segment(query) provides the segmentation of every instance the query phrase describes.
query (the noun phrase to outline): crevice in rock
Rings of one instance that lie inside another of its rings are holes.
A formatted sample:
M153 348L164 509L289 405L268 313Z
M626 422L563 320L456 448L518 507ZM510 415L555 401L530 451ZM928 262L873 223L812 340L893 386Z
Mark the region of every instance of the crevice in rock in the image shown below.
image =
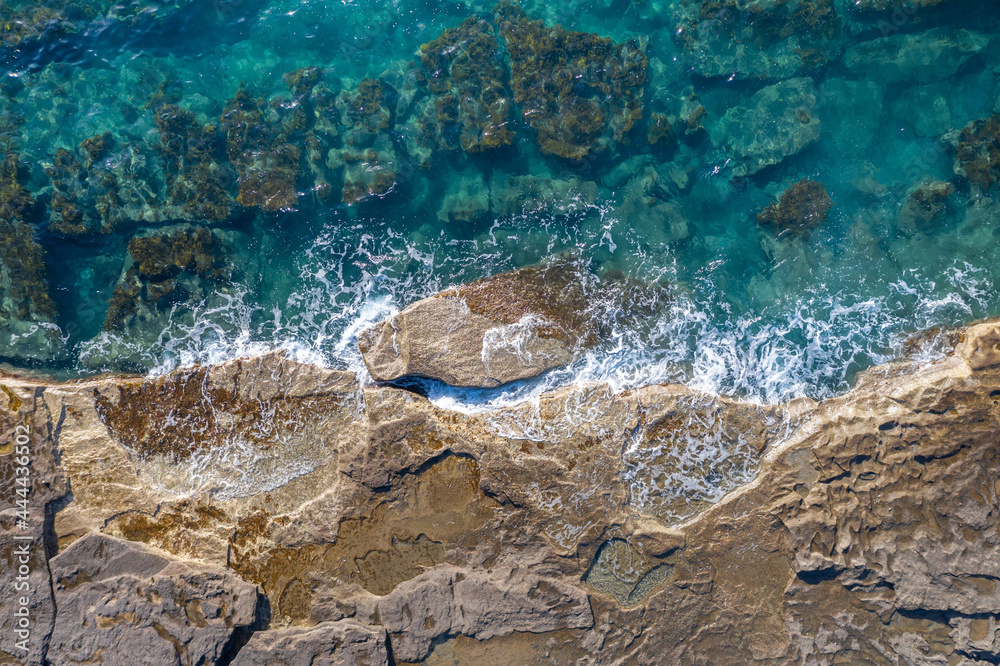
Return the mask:
M230 666L243 648L251 639L255 633L268 629L271 619L270 599L265 594L258 592L255 620L252 624L234 629L230 638L220 655L217 666Z
M815 585L824 582L836 579L841 572L837 568L831 567L830 568L807 571L798 571L796 574L799 579L805 583L811 585Z
M386 637L385 644L387 656L387 662L388 666L397 666L397 663L394 657L392 646L392 637L390 633L386 632Z

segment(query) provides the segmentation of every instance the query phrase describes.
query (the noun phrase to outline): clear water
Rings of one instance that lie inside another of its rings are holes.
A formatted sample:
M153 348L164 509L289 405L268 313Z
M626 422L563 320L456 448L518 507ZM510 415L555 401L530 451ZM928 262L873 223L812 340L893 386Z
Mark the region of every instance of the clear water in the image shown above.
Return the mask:
M685 115L701 104L703 132L680 138L666 150L648 146L643 123L633 139L580 162L543 154L517 105L508 122L516 137L508 150L439 154L426 169L414 145L412 112L398 104L381 140L392 147L393 184L382 194L342 204L338 183L325 201L302 153L295 204L273 211L235 205L226 220L188 219L233 238L232 277L157 305L156 317L119 330L103 330L109 303L126 268L128 240L179 220L126 220L108 233L64 233L51 223L55 188L47 172L60 148L75 150L88 138L111 132L114 147L98 161L136 181L166 179L170 167L157 156L156 90L194 114L198 125L215 125L240 86L284 112L298 104L281 75L305 66L323 68L323 85L334 96L373 76L403 92L406 69L421 46L474 14L490 20L493 4L476 2L263 0L170 3L41 3L56 13L38 32L4 41L0 146L22 158L22 181L37 202L25 218L42 250L61 341L43 349L8 321L0 320L0 360L66 377L112 370L156 372L282 346L307 361L364 372L355 339L366 326L442 288L567 253L593 278L622 274L637 282L669 284L674 296L669 306L647 317L616 317L614 305L606 310L610 336L572 366L531 381L488 392L458 391L428 381L423 388L439 403L469 410L521 400L546 388L591 380L610 381L616 388L671 381L769 403L803 395L819 398L845 392L858 371L904 354L908 337L926 328L954 326L1000 313L1000 253L997 191L955 173L955 149L943 135L1000 110L1000 5L949 0L922 8L904 3L867 11L848 1L800 3L829 9L830 30L821 34L799 13L773 23L785 32L755 43L766 27L748 16L783 16L801 4L776 0L725 2L523 2L527 16L622 42L634 38L650 60L641 94L645 124L654 110L670 117L678 134ZM812 79L819 138L749 175L732 145L759 119L758 148L781 138L763 106L737 124L726 120L728 110L754 107L767 87L802 76ZM834 204L823 222L807 234L780 234L757 223L757 214L794 183L807 178L823 183ZM900 218L909 191L925 179L954 185L945 207L928 222ZM551 179L547 196L501 187L513 175ZM29 3L6 2L0 11L23 28L35 9ZM857 45L884 37L896 46L856 58ZM502 38L496 55L509 85L509 59ZM448 209L479 211L468 221L449 216ZM822 56L803 64L802 54L815 48ZM226 163L223 135L216 161ZM734 49L754 56L733 59Z

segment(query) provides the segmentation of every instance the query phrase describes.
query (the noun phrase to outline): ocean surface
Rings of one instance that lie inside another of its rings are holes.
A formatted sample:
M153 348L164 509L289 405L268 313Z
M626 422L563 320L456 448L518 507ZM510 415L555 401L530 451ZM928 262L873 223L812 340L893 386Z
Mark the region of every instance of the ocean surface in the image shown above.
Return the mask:
M669 381L765 403L845 393L859 371L895 358L946 353L948 335L915 335L1000 314L1000 80L1000 4L954 0L728 0L481 3L410 0L217 0L213 2L19 2L0 2L0 152L0 362L65 378L114 371L153 373L282 347L306 361L366 374L356 345L359 332L410 303L461 282L543 261L571 261L586 280L670 292L640 309L605 303L602 342L568 368L493 391L460 391L429 382L421 388L438 404L473 410L519 401L547 389L586 381L609 381L616 389Z

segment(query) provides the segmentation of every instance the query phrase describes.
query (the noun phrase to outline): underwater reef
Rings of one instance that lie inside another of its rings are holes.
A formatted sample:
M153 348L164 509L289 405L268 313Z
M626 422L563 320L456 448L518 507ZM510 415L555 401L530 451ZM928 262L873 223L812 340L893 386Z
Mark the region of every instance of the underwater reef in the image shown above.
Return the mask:
M132 241L179 223L248 236L245 250L264 252L286 218L332 215L345 221L388 215L428 216L404 232L418 245L443 234L482 243L489 224L544 215L599 239L597 217L609 210L622 228L611 241L611 256L596 252L594 274L622 269L625 243L656 265L680 248L705 262L731 230L706 232L724 214L761 234L788 229L808 245L807 227L838 233L844 219L861 218L871 234L949 234L966 209L985 210L1000 174L994 35L961 20L946 2L919 3L893 15L874 1L847 6L830 0L684 0L658 15L636 6L637 20L649 22L649 34L610 26L607 35L583 27L601 24L526 2L480 7L422 32L411 51L382 62L354 63L355 51L343 51L353 66L342 68L316 50L286 55L269 46L256 61L239 41L204 83L176 56L150 55L122 60L119 67L70 66L55 52L12 72L0 88L0 142L6 157L0 212L11 244L4 265L26 267L17 278L7 276L0 356L25 361L33 356L20 322L31 320L45 328L31 334L58 363L117 370L114 359L136 357L106 335L95 357L96 321L108 332L142 321L140 339L156 340L163 317L134 317L138 302L159 302L133 266ZM170 31L187 20L222 21L237 8L165 4L143 15L103 3L12 4L2 47L12 56L22 43L81 48L103 24L113 45L128 31ZM527 245L506 230L489 240L505 244L511 260L493 273L540 261L544 235L533 229ZM45 263L58 291L87 293L87 326L74 326L74 308L48 296ZM824 182L838 204L830 227L824 196L807 192L802 182ZM55 255L103 246L64 274ZM248 298L267 298L258 288L284 279L265 270L260 284L242 285ZM777 259L763 235L750 263ZM191 286L190 308L211 299L212 288ZM963 89L983 92L963 97L948 93L954 81ZM241 7L252 17L259 5Z

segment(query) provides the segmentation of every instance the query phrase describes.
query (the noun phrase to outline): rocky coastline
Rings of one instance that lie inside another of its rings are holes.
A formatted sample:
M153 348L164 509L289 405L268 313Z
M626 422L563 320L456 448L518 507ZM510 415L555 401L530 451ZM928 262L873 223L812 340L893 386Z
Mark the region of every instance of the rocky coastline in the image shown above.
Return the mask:
M407 664L857 663L986 664L1000 658L996 572L999 568L1000 322L985 322L951 334L952 352L932 361L905 360L867 370L848 394L819 402L803 399L769 407L708 395L680 385L650 386L616 395L605 384L566 387L519 406L472 414L449 411L394 385L364 385L352 374L298 363L276 353L153 377L109 376L59 383L8 375L0 379L3 489L17 476L16 433L30 432L29 520L19 522L17 496L4 490L1 535L5 563L0 584L0 657L17 657L16 548L30 542L31 652L25 664L120 664L141 653L164 664Z

